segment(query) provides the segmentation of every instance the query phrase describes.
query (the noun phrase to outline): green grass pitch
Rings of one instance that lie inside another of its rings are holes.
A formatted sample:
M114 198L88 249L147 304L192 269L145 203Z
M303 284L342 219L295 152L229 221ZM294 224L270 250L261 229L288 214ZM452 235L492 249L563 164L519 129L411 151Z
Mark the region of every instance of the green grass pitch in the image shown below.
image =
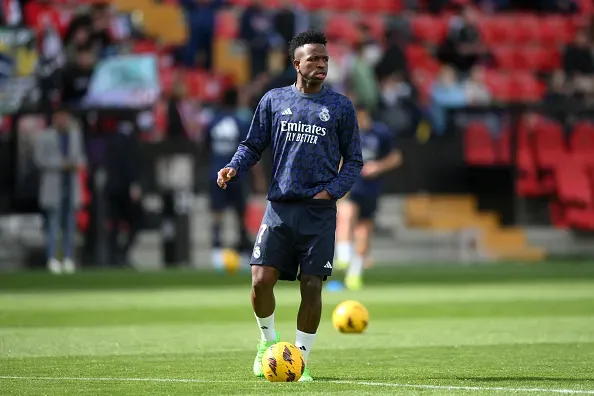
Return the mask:
M511 264L474 267L431 266L369 270L367 287L361 292L324 292L324 315L310 358L314 383L273 384L253 377L251 371L258 333L249 300L250 282L248 274L230 276L198 271L169 271L158 273L92 272L56 277L41 273L0 275L0 395L270 395L275 394L418 395L594 394L594 264L561 263L538 265ZM336 304L347 299L358 299L369 309L371 319L367 333L360 335L341 335L331 327L331 313ZM284 283L277 287L277 327L283 341L294 342L299 293L296 283Z

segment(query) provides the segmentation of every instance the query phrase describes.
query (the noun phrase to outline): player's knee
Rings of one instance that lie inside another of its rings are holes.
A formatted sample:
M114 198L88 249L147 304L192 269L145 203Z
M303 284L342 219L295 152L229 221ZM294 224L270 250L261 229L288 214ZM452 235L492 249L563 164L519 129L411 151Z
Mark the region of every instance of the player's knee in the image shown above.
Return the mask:
M253 266L252 277L252 287L255 291L262 290L266 290L274 287L275 283L277 282L278 276L275 270L272 268Z
M317 296L321 296L323 283L322 278L318 276L308 275L303 274L301 277L301 291L302 297Z

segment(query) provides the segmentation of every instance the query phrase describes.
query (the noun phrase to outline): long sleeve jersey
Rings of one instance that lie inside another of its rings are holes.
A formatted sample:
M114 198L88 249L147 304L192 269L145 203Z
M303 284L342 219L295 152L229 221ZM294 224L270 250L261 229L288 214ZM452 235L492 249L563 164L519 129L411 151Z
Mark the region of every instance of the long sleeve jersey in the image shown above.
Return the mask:
M363 165L360 139L355 109L348 98L325 87L315 94L306 94L299 91L294 85L271 90L264 95L256 109L247 138L239 146L228 166L235 169L239 175L253 166L259 161L264 150L271 145L273 163L271 183L267 197L269 201L286 201L310 198L325 189L335 199L340 199L350 190ZM339 172L341 156L344 161Z

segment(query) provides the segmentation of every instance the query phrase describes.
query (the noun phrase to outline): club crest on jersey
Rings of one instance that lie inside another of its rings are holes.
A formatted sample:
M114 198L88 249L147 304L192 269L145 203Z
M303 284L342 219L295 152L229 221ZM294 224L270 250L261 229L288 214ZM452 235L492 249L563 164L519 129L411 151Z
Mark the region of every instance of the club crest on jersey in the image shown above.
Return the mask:
M319 115L320 120L324 122L326 122L330 120L330 116L329 111L326 107L323 107L320 112Z

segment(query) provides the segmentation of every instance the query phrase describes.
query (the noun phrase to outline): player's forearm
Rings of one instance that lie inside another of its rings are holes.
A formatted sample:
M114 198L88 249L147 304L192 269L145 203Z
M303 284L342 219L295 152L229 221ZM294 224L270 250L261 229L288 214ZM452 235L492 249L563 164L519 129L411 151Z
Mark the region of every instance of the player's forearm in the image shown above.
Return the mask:
M401 163L401 154L398 152L393 152L387 156L383 159L379 161L379 165L382 173L387 172L398 167Z
M242 143L238 148L231 161L227 166L234 169L239 173L243 171L248 170L251 168L260 160L261 156L259 153L248 145Z
M361 158L353 158L355 159L344 160L339 174L326 188L326 189L334 199L340 199L349 192L353 185L363 166L363 162Z

